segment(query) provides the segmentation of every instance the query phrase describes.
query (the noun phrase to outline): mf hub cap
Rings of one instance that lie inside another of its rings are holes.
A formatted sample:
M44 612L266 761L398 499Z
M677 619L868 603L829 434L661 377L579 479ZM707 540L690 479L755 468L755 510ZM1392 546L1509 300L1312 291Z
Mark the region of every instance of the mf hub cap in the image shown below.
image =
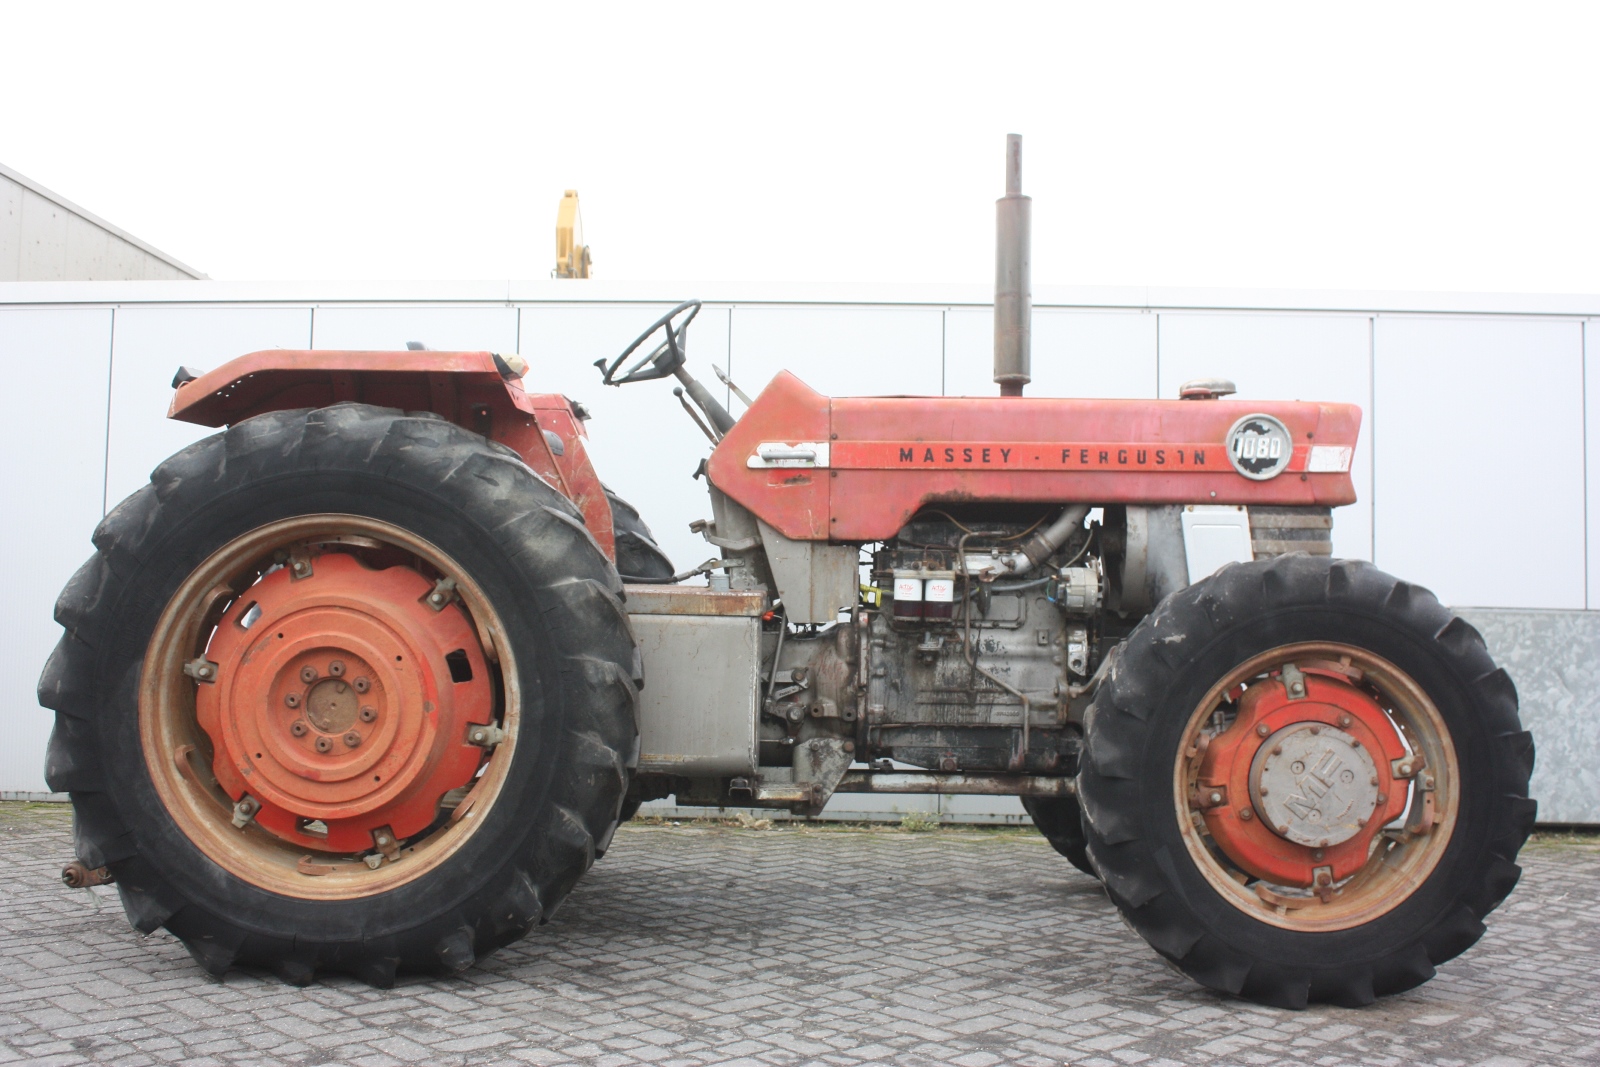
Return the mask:
M1453 826L1454 758L1442 721L1427 696L1393 666L1354 647L1307 645L1259 657L1230 674L1194 714L1178 762L1177 785L1181 821L1190 850L1211 882L1239 905L1279 924L1313 929L1342 928L1381 914L1404 899L1437 860Z
M198 687L196 718L214 746L213 770L219 783L266 830L308 848L344 853L384 846L418 833L434 821L442 795L470 781L485 751L469 737L472 726L489 726L493 709L488 674L471 622L460 610L428 603L436 585L408 566L371 570L350 554L328 553L271 571L223 614L205 658L215 664L215 681Z

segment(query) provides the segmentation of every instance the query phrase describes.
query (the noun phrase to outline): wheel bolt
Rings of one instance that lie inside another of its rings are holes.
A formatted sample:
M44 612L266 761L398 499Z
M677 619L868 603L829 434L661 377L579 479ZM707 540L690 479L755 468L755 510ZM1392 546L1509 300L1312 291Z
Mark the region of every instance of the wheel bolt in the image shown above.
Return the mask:
M370 706L363 706L359 712L359 718L364 722L370 723L376 720L377 716L377 710Z
M1260 723L1255 729L1257 735L1264 738L1268 736L1270 732L1269 727L1264 723Z
M1248 807L1244 807L1238 810L1238 818L1242 821L1247 822L1253 820L1253 810Z
M308 731L308 726L303 720L296 720L290 726L290 731L293 736L298 737L304 736Z
M342 661L334 660L329 663L328 672L333 677L340 677L344 674L345 666Z
M1341 714L1338 719L1338 724L1340 728L1348 728L1352 723L1352 717L1347 714Z
M1383 793L1379 793L1376 799L1376 803L1380 806L1386 805L1388 801L1387 795Z
M319 736L315 742L315 748L317 752L325 754L332 750L333 744L332 740L325 736Z
M292 708L298 707L300 703L300 696L296 693L291 692L285 695L284 701L287 707Z
M315 667L308 665L302 668L300 672L300 676L303 682L309 683L314 681L318 678L318 673Z
M362 737L358 731L352 730L343 735L343 740L347 747L352 748L358 747L362 741Z
M436 605L442 605L445 601L444 593L436 592L430 594L428 598L429 602Z
M1321 727L1316 725L1310 727L1309 732L1314 736L1320 735Z
M1223 797L1221 793L1213 791L1208 798L1210 803L1214 805L1222 803Z
M355 690L359 693L366 693L370 687L370 682L365 676L355 678L352 683Z
M303 560L295 560L292 565L292 570L298 574L302 574L307 570L308 566L307 562Z

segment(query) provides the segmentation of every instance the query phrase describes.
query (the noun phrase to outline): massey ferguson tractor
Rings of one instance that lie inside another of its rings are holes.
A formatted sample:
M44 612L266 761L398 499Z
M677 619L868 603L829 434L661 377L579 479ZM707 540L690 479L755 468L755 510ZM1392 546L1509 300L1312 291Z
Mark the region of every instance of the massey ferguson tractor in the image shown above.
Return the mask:
M77 858L63 876L74 885L114 881L134 928L171 930L210 973L261 966L296 984L338 971L387 987L402 973L456 973L547 920L644 800L815 814L837 793L1017 795L1055 849L1093 878L1153 949L1203 986L1267 1004L1360 1003L1417 985L1476 941L1520 874L1514 860L1533 823L1531 737L1519 726L1516 690L1472 627L1421 588L1331 552L1331 509L1350 503L1360 409L1340 403L1231 401L1226 381L1190 382L1173 401L1024 398L1029 372L1028 210L1014 140L999 214L994 397L824 397L782 372L735 418L688 370L685 334L700 304L680 304L600 371L610 387L665 379L708 436L708 562L677 574L635 511L605 487L587 452L583 405L527 386L522 358L485 352L261 351L176 379L170 417L221 430L164 461L94 532L95 554L62 591L54 616L65 631L41 676L40 701L58 714L46 761L50 788L72 794Z

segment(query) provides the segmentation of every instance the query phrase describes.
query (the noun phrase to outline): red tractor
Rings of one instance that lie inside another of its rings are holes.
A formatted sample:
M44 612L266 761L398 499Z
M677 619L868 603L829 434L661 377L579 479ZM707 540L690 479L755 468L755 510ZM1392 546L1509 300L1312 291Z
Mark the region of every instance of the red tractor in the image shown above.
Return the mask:
M1531 737L1519 727L1515 689L1472 628L1423 589L1331 552L1331 508L1350 503L1360 410L1347 404L1230 402L1227 382L1192 382L1178 401L1028 399L1027 209L1014 145L1008 195L1001 201L995 397L825 398L784 372L735 419L685 368L685 331L699 304L677 307L601 372L610 386L668 377L714 444L704 467L712 517L695 525L718 556L677 574L633 509L606 490L587 455L582 405L524 389L522 360L483 352L260 351L176 381L170 417L224 429L168 459L99 525L93 556L62 592L55 615L65 631L40 680L40 701L57 712L46 775L75 805L74 883L114 880L136 929L168 928L211 973L253 964L300 984L333 970L388 986L399 972L458 972L546 921L643 800L815 813L837 792L1017 795L1056 850L1093 877L1155 950L1205 986L1269 1004L1358 1003L1417 985L1474 942L1519 875L1515 858L1533 823Z

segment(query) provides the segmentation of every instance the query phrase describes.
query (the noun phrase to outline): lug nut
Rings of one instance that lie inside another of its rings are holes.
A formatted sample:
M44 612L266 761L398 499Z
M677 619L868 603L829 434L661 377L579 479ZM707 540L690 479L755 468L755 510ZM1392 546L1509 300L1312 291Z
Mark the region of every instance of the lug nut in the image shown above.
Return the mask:
M343 740L347 747L352 748L358 747L362 741L362 737L358 731L352 730L343 735Z
M317 752L325 754L332 750L333 744L332 740L325 736L319 736L315 742L315 748Z
M1388 800L1387 794L1379 793L1376 798L1377 805L1382 806L1387 804Z
M1320 735L1321 727L1317 725L1310 726L1309 732L1314 736Z
M376 720L377 716L376 709L370 706L363 706L359 712L359 718L364 722L370 723Z
M1341 714L1338 719L1338 724L1340 728L1347 728L1351 725L1353 721L1351 716L1347 714Z
M303 682L309 683L314 681L318 678L318 673L315 667L308 665L302 668L300 672L300 676Z
M1210 803L1214 805L1222 803L1223 798L1222 793L1214 791L1210 793L1208 798Z
M370 682L365 676L355 678L352 683L355 690L359 693L366 693L370 687Z
M305 573L308 568L308 563L303 560L295 560L292 564L292 570L299 575Z
M298 737L304 736L308 731L309 728L305 722L301 720L296 720L290 726L290 731L293 736Z
M1242 821L1247 822L1253 820L1253 810L1248 807L1244 807L1238 810L1238 818Z
M285 695L284 701L287 707L292 708L298 707L300 703L300 696L296 693L291 692Z
M1265 738L1270 734L1270 729L1265 723L1261 723L1254 729L1258 736Z
M334 660L329 663L328 672L333 677L340 677L344 674L345 666L342 661Z

